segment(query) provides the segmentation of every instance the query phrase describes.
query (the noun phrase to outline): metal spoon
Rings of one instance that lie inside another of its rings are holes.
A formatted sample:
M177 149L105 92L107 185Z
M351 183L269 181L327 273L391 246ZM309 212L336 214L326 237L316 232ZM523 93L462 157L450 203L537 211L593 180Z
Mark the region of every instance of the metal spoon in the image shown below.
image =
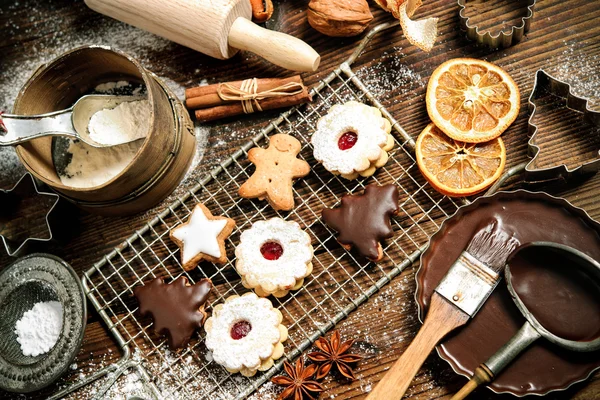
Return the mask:
M489 383L512 361L531 344L541 337L559 346L572 351L583 352L588 352L600 349L600 336L592 340L586 340L578 341L565 339L556 335L545 329L528 309L513 287L510 263L505 268L505 278L508 289L516 305L527 321L513 337L491 357L476 369L471 380L454 395L450 400L462 400L480 385ZM565 245L548 242L532 242L518 249L517 251L533 247L538 247L543 251L552 251L567 257L574 267L586 272L598 282L600 282L600 263L580 251Z
M97 111L114 108L121 103L145 99L145 96L86 95L80 98L73 106L68 109L39 115L22 115L4 114L0 115L0 146L11 146L18 145L31 140L47 136L66 136L74 139L78 139L93 147L110 147L116 144L102 144L94 141L89 135L88 125L91 118Z

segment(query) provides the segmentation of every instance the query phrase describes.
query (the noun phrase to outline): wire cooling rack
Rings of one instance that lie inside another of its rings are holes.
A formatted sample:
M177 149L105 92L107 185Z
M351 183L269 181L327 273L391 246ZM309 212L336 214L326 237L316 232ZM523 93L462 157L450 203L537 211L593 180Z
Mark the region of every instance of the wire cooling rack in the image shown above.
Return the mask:
M374 35L397 24L389 23L378 26L369 33L349 59L312 89L313 102L283 113L223 163L208 174L194 187L86 272L83 281L86 294L123 350L123 357L118 363L91 376L90 380L114 371L107 387L126 369L135 368L158 398L197 398L218 399L245 398L280 370L284 359L292 360L419 257L430 236L436 232L443 220L453 214L460 205L432 189L420 174L413 155L414 141L361 82L350 67ZM269 298L283 314L283 322L289 329L289 338L285 345L285 356L270 369L251 378L229 373L214 362L204 344L204 332L200 332L187 348L175 353L167 350L164 337L153 332L151 318L139 318L132 289L156 277L176 278L184 274L193 283L204 277L210 278L214 285L208 310L231 295L247 292L234 268L234 249L242 232L254 222L275 216L295 221L310 235L314 249L313 271L302 288L281 298ZM376 107L391 121L396 142L386 165L369 178L350 181L333 175L314 160L310 137L318 120L332 105L356 99ZM361 192L365 185L374 182L380 184L394 183L400 191L400 214L393 218L394 237L383 244L384 257L382 262L374 264L343 248L335 241L335 234L320 219L322 208L336 206L344 194ZM255 167L246 159L247 151L254 146L267 147L269 134L288 133L301 140L302 150L299 156L313 166L309 175L294 184L295 208L289 212L276 212L264 201L242 199L237 194L239 187L252 173ZM215 214L234 218L238 225L226 243L229 262L222 267L204 262L188 273L181 267L179 249L169 238L169 231L186 220L197 202L203 203Z

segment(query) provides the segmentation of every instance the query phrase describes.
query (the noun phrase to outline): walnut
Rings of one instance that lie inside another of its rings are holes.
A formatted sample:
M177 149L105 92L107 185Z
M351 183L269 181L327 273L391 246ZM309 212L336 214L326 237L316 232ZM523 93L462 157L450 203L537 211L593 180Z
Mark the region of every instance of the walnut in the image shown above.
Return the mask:
M338 37L346 37L358 35L364 31L373 18L368 5L367 0L311 0L308 6L307 16L309 24L315 29L321 33L329 36Z

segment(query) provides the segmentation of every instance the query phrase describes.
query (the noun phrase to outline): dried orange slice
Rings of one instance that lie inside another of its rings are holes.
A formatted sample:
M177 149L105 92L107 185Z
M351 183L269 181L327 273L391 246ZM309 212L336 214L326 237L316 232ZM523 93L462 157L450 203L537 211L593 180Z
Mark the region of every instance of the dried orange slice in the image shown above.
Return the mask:
M433 73L428 84L426 96L426 102L428 114L436 126L453 139L470 143L487 142L501 135L517 117L520 107L520 95L518 87L508 73L499 67L485 61L466 58L458 58L444 62Z
M468 196L481 192L493 184L500 176L504 168L506 159L506 151L503 142L499 137L485 143L464 143L448 137L431 122L423 131L418 138L416 144L416 155L419 168L424 176L434 188L443 194L453 197Z

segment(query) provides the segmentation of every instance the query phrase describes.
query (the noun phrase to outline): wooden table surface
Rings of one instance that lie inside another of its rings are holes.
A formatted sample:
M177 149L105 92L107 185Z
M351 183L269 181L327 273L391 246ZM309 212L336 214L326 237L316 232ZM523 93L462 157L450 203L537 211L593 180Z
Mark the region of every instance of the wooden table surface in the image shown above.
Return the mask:
M354 67L406 130L415 138L428 122L424 102L425 88L431 72L443 61L456 57L484 58L503 67L513 76L521 91L521 111L517 120L503 135L508 151L507 167L527 160L527 98L532 88L535 71L541 68L578 86L578 93L591 99L591 107L600 111L600 1L550 0L538 2L529 34L521 43L504 50L492 51L469 42L459 28L458 7L454 0L428 0L417 16L439 16L439 36L432 51L426 53L410 45L399 30L390 30L376 37ZM183 47L163 41L94 13L81 1L58 0L38 2L23 0L16 2L4 0L0 2L0 94L0 108L12 106L2 103L12 100L18 87L37 65L78 44L110 44L132 53L179 92L204 80L210 83L260 76L287 76L287 72L251 54L242 54L226 61L214 60ZM359 380L351 384L325 380L327 392L320 398L363 398L407 347L419 327L413 296L415 267L408 269L338 325L343 335L366 342L376 350L356 368ZM62 201L56 232L57 241L28 248L27 252L44 251L63 257L80 274L143 224L154 211L127 218L108 218L85 214ZM322 63L317 73L303 75L308 84L313 84L345 60L361 38L335 39L321 35L310 28L305 15L307 0L276 1L277 14L267 26L303 38L322 55ZM203 158L193 176L208 171L278 113L210 124ZM549 165L567 155L588 159L597 155L598 141L583 138L551 114L538 116L547 136L542 165ZM77 357L77 368L64 378L71 381L119 357L119 350L94 311L90 310L83 348ZM408 390L406 399L447 399L466 380L453 373L448 365L432 353ZM494 29L518 23L524 8L509 1L493 0L478 8L467 10L482 27ZM547 188L554 194L566 197L574 204L587 210L593 218L600 219L600 175L574 185ZM600 374L596 373L587 382L578 384L564 392L546 396L552 399L600 399ZM10 188L23 171L13 161L11 150L4 149L0 154L0 188ZM375 19L371 25L391 20L391 16L371 5ZM480 399L509 398L480 389L471 397ZM25 397L44 398L63 385L62 381L46 390ZM0 248L0 269L12 260ZM40 212L32 208L31 219L40 218ZM1 392L0 398L24 398ZM76 398L88 398L88 392L81 392ZM506 187L526 187L514 182ZM570 154L581 150L582 156Z

